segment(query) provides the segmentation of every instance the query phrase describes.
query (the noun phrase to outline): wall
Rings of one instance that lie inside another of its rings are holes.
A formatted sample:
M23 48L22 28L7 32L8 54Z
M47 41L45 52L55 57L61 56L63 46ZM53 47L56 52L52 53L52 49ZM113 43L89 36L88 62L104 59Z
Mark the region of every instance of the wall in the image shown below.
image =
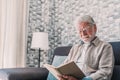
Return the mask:
M80 42L80 40L77 34L73 23L76 17L78 16L87 15L91 15L94 19L96 22L98 28L97 35L99 38L103 40L108 42L111 41L120 41L120 10L120 0L30 0L28 1L29 5L28 15L29 14L28 20L28 24L27 29L28 27L27 42L27 66L32 67L37 67L38 61L38 50L31 50L30 45L31 47L32 34L33 32L40 31L44 31L49 33L49 41L50 50L42 52L41 55L41 64L43 64L47 62L47 61L50 62L52 57L53 51L56 47L61 46L63 46L72 45Z

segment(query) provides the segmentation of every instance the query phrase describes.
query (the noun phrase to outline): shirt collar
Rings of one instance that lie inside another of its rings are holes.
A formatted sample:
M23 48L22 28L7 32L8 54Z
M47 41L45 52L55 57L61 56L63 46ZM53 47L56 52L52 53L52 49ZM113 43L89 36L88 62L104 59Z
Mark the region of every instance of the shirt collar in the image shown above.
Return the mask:
M90 42L96 46L98 45L99 41L100 41L98 37L97 36Z
M96 36L91 42L90 41L91 45L93 45L97 46L99 42L100 41L98 37ZM83 40L82 42L81 40L81 44L84 44Z

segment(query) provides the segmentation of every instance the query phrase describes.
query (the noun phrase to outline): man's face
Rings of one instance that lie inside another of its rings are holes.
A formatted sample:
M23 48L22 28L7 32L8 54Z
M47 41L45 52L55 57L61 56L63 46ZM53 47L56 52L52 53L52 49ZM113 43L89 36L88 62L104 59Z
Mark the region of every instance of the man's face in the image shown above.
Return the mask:
M87 22L83 22L79 24L78 27L79 33L82 41L86 43L86 42L90 42L95 36L96 30L96 26L94 26L96 25L92 26Z

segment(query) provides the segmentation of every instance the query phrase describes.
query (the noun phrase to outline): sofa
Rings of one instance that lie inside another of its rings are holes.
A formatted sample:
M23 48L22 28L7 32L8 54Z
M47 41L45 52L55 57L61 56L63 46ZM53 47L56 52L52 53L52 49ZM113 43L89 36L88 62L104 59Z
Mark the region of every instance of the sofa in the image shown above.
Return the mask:
M7 68L5 69L0 69L0 80L46 80L48 75L48 70L44 68ZM111 46L112 45L114 53L115 59L115 64L113 72L112 79L110 80L120 80L120 42L110 42ZM54 51L54 56L56 55L63 56L67 56L71 48L71 46L65 46L63 47L57 47Z

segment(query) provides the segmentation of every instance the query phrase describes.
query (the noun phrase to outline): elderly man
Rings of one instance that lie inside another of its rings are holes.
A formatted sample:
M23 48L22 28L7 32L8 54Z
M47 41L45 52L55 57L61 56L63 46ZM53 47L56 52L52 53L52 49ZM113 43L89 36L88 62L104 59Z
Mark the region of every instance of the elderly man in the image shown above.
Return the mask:
M109 43L102 41L95 35L97 30L96 24L95 23L92 17L88 15L82 17L77 20L77 27L80 37L83 42L81 44L73 46L71 49L69 54L67 58L64 63L66 63L70 61L75 61L76 63L79 67L84 73L87 76L82 79L83 80L110 80L112 75L114 64L114 59L112 47ZM59 76L59 80L65 80L63 79L70 80L79 80L72 76L64 75L63 76Z

